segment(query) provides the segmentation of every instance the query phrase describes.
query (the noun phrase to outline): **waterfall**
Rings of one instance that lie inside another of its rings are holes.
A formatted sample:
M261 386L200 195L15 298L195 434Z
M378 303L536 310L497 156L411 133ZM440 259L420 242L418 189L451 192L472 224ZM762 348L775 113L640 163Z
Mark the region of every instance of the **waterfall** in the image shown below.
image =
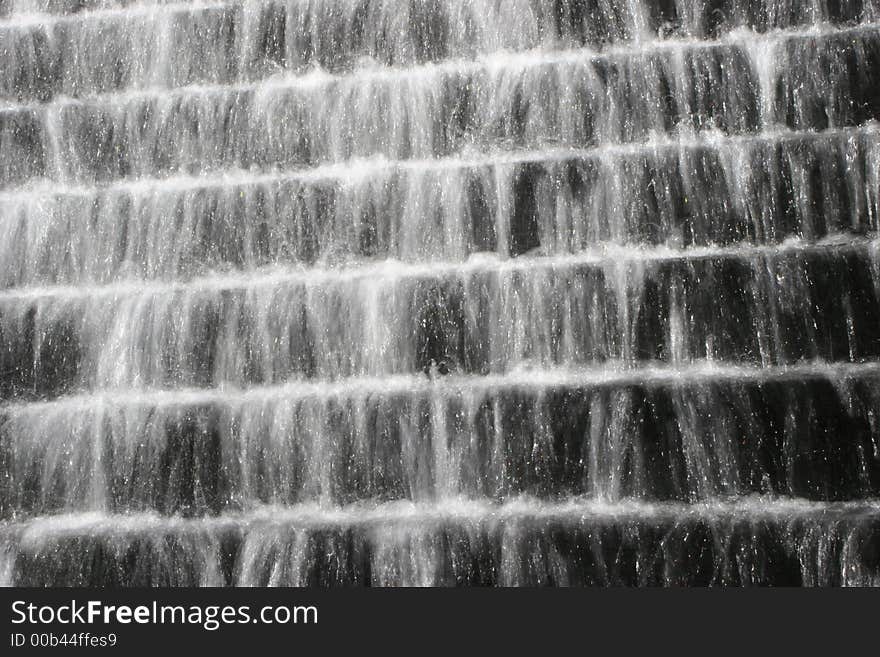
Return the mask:
M880 0L0 0L0 583L37 586L632 585L880 585Z

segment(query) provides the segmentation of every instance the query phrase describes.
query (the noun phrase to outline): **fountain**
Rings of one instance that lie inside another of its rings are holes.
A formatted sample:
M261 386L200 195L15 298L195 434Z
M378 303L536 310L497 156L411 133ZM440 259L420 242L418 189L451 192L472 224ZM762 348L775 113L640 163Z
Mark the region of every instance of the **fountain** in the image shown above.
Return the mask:
M880 0L0 0L0 584L47 586L628 585L880 585Z

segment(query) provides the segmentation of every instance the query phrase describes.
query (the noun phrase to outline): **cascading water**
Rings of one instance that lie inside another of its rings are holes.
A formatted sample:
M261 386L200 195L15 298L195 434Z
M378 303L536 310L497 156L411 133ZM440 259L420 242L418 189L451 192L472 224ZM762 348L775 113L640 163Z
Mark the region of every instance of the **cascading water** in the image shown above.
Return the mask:
M0 582L31 585L880 584L880 92L880 0L0 0Z

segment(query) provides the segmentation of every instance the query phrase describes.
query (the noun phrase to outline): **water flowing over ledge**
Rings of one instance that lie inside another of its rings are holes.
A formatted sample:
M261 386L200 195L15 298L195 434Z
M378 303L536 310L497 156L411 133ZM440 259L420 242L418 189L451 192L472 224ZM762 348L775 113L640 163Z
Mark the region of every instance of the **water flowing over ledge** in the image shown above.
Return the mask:
M833 380L880 376L880 363L827 363L819 362L777 367L751 367L712 362L700 362L674 366L609 367L589 370L554 369L526 369L495 375L431 378L424 376L361 377L329 382L300 381L274 386L242 390L175 389L167 390L96 391L86 394L21 404L9 403L0 406L0 410L13 413L30 413L41 414L47 410L90 410L104 405L112 407L178 407L218 404L232 405L315 398L354 398L372 395L395 396L409 393L416 395L457 396L470 393L483 397L489 392L562 388L594 388L624 386L698 386L717 382L762 383L819 378Z
M380 280L390 285L401 279L462 277L481 272L527 272L545 269L564 270L588 266L633 262L692 261L719 259L749 259L797 254L807 255L830 251L876 253L880 243L877 238L842 238L833 236L823 241L809 242L793 239L777 245L744 244L740 245L696 247L685 249L608 245L594 252L587 251L568 255L523 257L514 259L503 259L490 255L476 255L464 262L411 263L388 261L351 267L283 269L213 276L186 282L140 281L127 281L99 286L55 286L35 289L13 288L0 292L0 304L11 301L36 301L46 298L110 297L115 298L141 294L166 294L182 291L248 290L300 284L315 286L330 283Z
M18 13L12 20L0 21L0 44L4 44L11 60L6 76L0 76L0 96L46 98L59 93L78 94L124 87L177 86L201 82L226 83L264 77L282 70L303 72L312 66L342 72L369 62L399 67L463 57L472 59L497 52L571 49L588 45L591 49L638 48L662 40L698 42L756 30L761 33L808 28L818 32L835 25L845 27L876 22L880 14L876 1L780 7L775 3L731 1L716 4L631 2L625 7L601 0L590 7L583 1L518 0L501 4L484 0L387 2L366 5L348 0L312 2L298 0L262 2L247 0L227 3L126 3L120 8L58 16L20 13L29 6L18 3ZM154 51L151 58L139 56L143 51Z
M376 510L352 509L338 511L295 509L274 516L271 508L238 519L189 521L139 517L74 516L43 520L5 534L0 572L5 582L28 583L97 581L105 585L146 585L333 586L357 584L378 585L629 585L736 584L877 585L877 559L870 554L876 545L877 507L870 505L816 505L756 499L734 503L702 506L566 504L541 506L525 500L495 507L464 501L428 508L406 505L384 505ZM71 569L66 559L87 560L87 570Z
M680 522L691 520L744 520L757 523L772 521L840 516L880 521L880 502L824 503L757 497L729 502L714 502L693 504L628 502L610 503L600 501L571 499L559 504L525 498L501 504L464 499L429 505L406 502L390 502L378 506L354 505L344 508L329 508L316 505L303 505L299 507L266 507L243 514L199 519L165 517L150 513L121 515L90 513L48 516L21 523L6 523L0 526L1 533L19 533L21 548L38 547L47 541L67 536L100 535L109 537L147 535L155 531L166 532L245 530L254 527L324 528L381 525L441 525L445 523L500 523L514 521L536 524L552 521L575 524L587 520L623 523L639 519Z
M186 85L177 87L138 87L117 91L106 91L81 97L61 96L47 103L57 112L60 105L81 103L122 104L158 96L165 98L177 96L206 96L216 94L237 94L278 90L314 90L321 87L346 87L355 81L359 84L390 83L404 86L410 79L429 81L436 85L449 76L477 76L486 73L496 76L503 75L509 70L522 74L530 69L570 64L594 63L606 60L637 58L670 51L719 49L729 46L749 47L770 39L775 47L788 40L813 40L870 35L880 31L880 21L852 26L836 27L830 26L780 30L761 35L740 29L715 40L683 39L666 39L608 48L599 51L589 48L554 51L528 50L521 52L503 52L481 55L472 60L452 59L404 67L370 66L345 73L336 74L319 69L293 75L277 74L257 81ZM9 103L0 107L0 111L15 111L38 108L43 105ZM764 57L767 53L757 53L756 56Z

